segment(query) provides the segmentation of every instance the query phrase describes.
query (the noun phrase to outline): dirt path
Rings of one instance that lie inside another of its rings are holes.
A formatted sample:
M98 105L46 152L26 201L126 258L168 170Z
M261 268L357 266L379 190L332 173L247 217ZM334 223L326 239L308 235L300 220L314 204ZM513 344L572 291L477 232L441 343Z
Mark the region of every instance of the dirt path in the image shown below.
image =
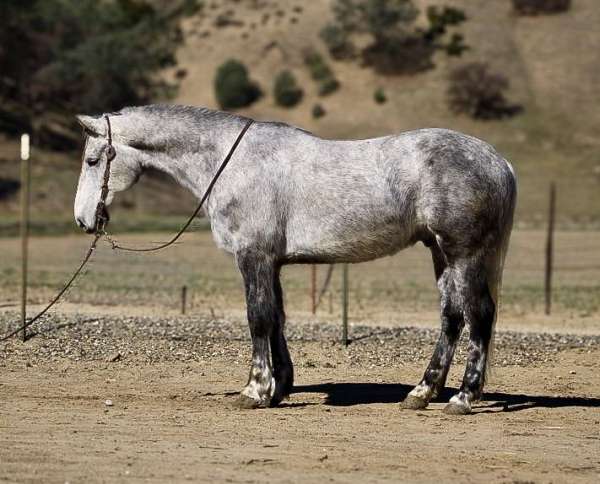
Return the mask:
M115 331L115 321L66 329L36 338L25 345L13 340L0 356L0 482L157 482L190 481L201 482L380 482L401 480L416 482L599 482L600 469L600 348L596 341L538 336L498 335L498 364L485 399L470 417L450 417L442 413L443 401L421 412L401 411L398 404L421 375L434 336L415 328L398 331L396 344L385 335L366 337L343 349L325 333L295 330L291 350L296 366L297 391L281 408L262 410L238 410L231 404L247 375L248 341L225 323L182 341L176 328L187 328L185 319L162 324L124 321L119 328L128 341L128 352L109 331ZM449 384L456 386L462 370L462 360L453 367ZM79 354L66 342L75 338ZM229 332L234 339L224 339L217 332ZM129 324L142 328L132 336Z

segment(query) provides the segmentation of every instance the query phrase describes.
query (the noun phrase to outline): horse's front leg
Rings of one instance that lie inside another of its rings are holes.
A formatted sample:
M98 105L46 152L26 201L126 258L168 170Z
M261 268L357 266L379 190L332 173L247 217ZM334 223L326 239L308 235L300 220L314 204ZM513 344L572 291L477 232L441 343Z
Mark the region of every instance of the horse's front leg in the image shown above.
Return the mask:
M274 293L276 298L277 312L276 322L271 334L270 338L273 369L276 385L275 392L271 400L271 406L275 406L291 393L293 386L294 374L292 361L288 349L284 331L285 329L285 316L282 290L280 282L280 272L278 267L273 280Z
M248 321L252 340L252 360L248 382L242 391L239 400L239 406L246 408L269 407L276 390L276 384L270 357L270 340L277 325L278 311L277 298L274 288L274 279L278 272L273 257L256 250L246 250L236 255L238 265L243 277L245 286Z

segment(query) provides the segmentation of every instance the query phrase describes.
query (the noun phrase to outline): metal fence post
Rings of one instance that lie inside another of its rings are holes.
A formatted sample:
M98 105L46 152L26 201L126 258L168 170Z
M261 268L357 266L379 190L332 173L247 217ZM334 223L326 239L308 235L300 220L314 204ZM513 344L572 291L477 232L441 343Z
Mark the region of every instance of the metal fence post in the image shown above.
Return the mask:
M555 220L556 190L555 184L553 181L550 186L549 203L549 211L548 228L546 244L545 283L545 314L549 316L551 312L552 294L552 283L553 261L553 243Z
M314 316L316 314L317 302L316 298L317 298L316 294L317 290L317 268L316 264L311 264L311 289L310 287L311 294L311 311Z
M348 264L344 263L343 266L342 289L342 342L345 347L349 344L348 335Z

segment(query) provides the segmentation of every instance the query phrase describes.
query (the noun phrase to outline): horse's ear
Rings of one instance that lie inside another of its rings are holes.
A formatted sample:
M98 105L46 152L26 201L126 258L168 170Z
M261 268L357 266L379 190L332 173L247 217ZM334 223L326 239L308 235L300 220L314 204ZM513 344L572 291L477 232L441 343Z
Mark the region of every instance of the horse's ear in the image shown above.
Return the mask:
M89 133L94 135L105 136L106 134L106 125L102 117L97 117L85 115L76 115L76 118L79 124Z

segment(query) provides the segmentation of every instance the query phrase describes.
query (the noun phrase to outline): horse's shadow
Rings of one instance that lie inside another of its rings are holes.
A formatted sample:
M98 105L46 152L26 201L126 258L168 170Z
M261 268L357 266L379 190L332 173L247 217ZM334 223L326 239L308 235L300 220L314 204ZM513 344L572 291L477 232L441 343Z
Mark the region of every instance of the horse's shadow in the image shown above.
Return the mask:
M325 404L335 406L349 406L365 404L388 403L400 403L414 387L404 384L376 383L325 383L313 385L299 385L294 388L294 393L322 393L326 394ZM514 394L499 392L485 393L477 408L478 413L497 411L511 412L534 408L546 408L579 407L596 408L600 407L600 398L586 397L557 396ZM447 402L451 396L457 393L458 389L454 388L446 388L434 402Z

